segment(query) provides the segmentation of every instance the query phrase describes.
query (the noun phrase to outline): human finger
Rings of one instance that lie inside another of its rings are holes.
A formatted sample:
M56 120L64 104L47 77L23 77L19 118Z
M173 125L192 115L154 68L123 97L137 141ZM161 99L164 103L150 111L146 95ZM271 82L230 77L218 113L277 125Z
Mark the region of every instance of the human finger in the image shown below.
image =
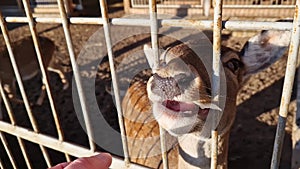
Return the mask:
M57 165L50 168L48 169L63 169L71 163L69 162L65 162L61 163Z
M112 160L112 158L110 154L106 153L100 153L100 154L90 157L85 157L77 159L68 165L65 169L76 169L80 168L85 169L108 169L111 164Z

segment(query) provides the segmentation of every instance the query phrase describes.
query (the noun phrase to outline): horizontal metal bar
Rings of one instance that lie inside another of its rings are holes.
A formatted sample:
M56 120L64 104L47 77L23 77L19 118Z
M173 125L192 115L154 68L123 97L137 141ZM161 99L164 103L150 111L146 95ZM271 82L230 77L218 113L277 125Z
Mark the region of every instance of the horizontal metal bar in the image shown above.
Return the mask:
M36 133L30 130L18 126L14 126L8 123L1 121L0 122L0 131L2 131L13 135L29 141L34 143L43 145L46 147L56 150L60 152L66 152L71 155L77 157L83 157L90 156L100 153L98 152L93 152L89 149L70 143L66 142L60 141L57 139L40 133ZM122 166L125 166L123 159L113 156L113 160L112 164L110 168L122 168ZM134 164L130 164L129 168L136 169L146 169L148 168L138 165Z
M293 23L291 22L268 22L250 21L223 21L223 26L225 29L236 30L291 30L293 26Z
M201 5L197 5L181 4L164 4L166 5L161 4L157 4L157 8L200 8L203 6ZM133 8L147 8L150 6L148 5L132 5Z
M292 30L292 23L286 22L272 22L250 21L222 21L223 29L238 30ZM160 23L160 26L188 27L195 27L203 29L213 29L213 21L209 20L204 20L178 19L158 19L158 23ZM111 21L112 25L135 26L150 26L149 19L138 19L116 18L112 18ZM94 18L74 17L70 17L68 21L72 24L96 24L103 25L103 18ZM39 23L61 23L61 18L44 18L38 17L34 20ZM26 17L5 17L6 22L11 23L27 23L28 21Z
M223 7L224 8L241 8L245 9L249 8L247 9L251 8L254 9L252 8L267 9L265 8L270 9L285 9L283 8L290 9L294 9L295 7L295 5L228 5L224 4Z
M103 20L102 18L98 18L94 17L93 18L89 17L70 17L69 20L70 23L73 24L92 24L101 25L103 24ZM62 23L62 21L60 17L46 17L48 18L42 17L35 17L34 20L35 22L40 23ZM11 23L28 23L28 21L26 17L18 17L11 16L9 17L5 17L6 22Z
M256 5L244 5L240 4L234 5L229 5L224 4L223 7L224 8L261 8L259 9L268 8L280 9L284 8L291 9L295 8L295 5L260 5L262 4ZM162 9L167 8L201 8L204 6L202 5L190 5L186 4L182 5L178 5L174 4L175 5L157 5L157 7ZM149 6L147 5L132 5L133 8L146 8Z

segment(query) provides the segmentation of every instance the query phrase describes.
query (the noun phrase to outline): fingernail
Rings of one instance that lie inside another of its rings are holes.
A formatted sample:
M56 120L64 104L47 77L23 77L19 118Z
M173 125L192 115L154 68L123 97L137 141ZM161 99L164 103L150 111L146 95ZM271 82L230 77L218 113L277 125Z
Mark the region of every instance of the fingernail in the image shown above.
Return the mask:
M111 165L112 161L112 156L108 153L101 153L95 156L95 157L99 158L107 168L108 167Z

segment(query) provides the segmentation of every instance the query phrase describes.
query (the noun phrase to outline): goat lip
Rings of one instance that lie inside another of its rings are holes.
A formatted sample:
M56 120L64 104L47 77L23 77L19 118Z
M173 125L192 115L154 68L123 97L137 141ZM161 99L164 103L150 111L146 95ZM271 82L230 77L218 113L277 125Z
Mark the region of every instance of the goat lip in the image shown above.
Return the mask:
M165 107L175 112L183 112L192 111L196 109L197 107L196 105L192 103L188 103L172 100L165 100L167 101L163 101L162 104Z
M196 110L197 112L197 114L200 119L204 121L205 121L209 113L210 109L211 108L205 108L203 109L198 106L197 105L193 103L189 103L172 100L166 100L162 102L162 106L170 110L174 113L173 115L177 114L182 113L186 115L190 114L190 115L195 113Z

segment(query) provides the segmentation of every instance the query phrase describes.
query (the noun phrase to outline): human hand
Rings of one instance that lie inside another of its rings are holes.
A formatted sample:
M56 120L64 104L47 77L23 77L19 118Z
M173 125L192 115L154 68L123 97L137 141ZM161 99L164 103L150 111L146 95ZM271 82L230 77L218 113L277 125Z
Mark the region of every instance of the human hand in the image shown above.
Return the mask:
M85 157L79 158L71 162L67 162L61 163L53 167L49 168L50 169L89 169L108 169L111 164L112 160L112 158L110 154L106 153L102 153L97 155L89 157Z

